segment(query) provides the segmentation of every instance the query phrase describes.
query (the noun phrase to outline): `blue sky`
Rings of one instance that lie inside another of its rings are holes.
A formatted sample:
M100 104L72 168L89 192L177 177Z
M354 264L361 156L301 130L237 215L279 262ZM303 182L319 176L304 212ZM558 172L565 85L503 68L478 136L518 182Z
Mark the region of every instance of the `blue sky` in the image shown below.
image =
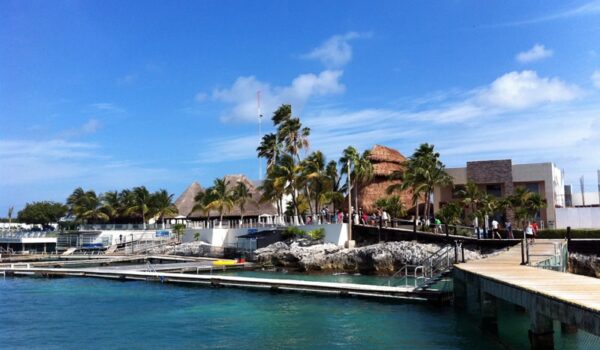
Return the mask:
M184 1L4 1L0 5L0 217L11 204L20 210L27 201L65 199L77 185L100 192L140 185L154 189L165 188L178 195L195 179L207 187L215 177L239 172L258 178L256 103L256 90L261 90L265 131L271 130L269 116L280 103L292 103L294 111L312 130L312 149L322 149L330 159L337 159L342 149L351 144L363 150L377 143L397 148L408 157L421 142L435 143L448 167L465 165L466 161L512 158L515 163L552 161L565 170L567 184L584 175L590 191L595 188L596 171L600 166L600 1L442 1L412 2L304 1L300 2Z

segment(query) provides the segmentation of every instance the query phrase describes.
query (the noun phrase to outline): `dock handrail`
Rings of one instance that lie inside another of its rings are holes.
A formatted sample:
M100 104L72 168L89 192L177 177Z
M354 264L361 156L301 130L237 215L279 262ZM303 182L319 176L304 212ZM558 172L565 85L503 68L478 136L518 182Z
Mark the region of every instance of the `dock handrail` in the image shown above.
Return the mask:
M392 286L393 279L401 276L398 285L404 284L405 288L409 286L409 277L413 278L413 283L414 288L418 288L422 287L439 275L447 271L451 267L450 256L453 246L448 244L434 252L424 259L420 265L411 264L407 264L402 267L388 279L388 286ZM408 269L412 269L413 273L411 276Z

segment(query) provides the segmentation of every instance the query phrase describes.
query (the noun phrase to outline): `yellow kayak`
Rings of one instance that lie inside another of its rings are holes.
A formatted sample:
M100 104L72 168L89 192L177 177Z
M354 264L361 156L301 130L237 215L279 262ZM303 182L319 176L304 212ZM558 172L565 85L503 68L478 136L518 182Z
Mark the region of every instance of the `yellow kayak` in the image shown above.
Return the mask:
M235 265L237 263L236 260L215 260L217 261L213 261L213 265L217 266L230 265Z

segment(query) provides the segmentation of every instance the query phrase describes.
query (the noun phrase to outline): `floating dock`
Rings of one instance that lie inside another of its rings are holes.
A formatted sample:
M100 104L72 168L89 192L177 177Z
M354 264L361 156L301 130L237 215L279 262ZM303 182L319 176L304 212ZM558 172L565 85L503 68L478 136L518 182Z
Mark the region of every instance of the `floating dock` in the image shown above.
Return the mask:
M223 276L212 274L175 273L160 271L141 271L124 266L117 268L69 268L17 267L13 268L0 268L7 276L16 275L36 275L46 277L70 276L104 278L118 280L133 280L156 281L164 283L178 283L193 284L214 287L232 287L258 289L279 292L288 291L308 293L394 300L415 301L426 301L447 302L452 293L433 290L419 290L415 288L359 284L309 281L229 276ZM214 270L219 271L226 267L214 267L205 265L195 267L196 272ZM245 268L246 264L227 265L227 269L234 268Z

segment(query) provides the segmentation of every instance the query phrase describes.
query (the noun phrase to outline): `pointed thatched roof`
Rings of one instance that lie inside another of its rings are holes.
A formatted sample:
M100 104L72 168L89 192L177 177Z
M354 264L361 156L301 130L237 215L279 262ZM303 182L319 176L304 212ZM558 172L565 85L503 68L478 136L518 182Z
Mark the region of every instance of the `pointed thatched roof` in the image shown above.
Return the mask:
M225 180L228 184L228 188L232 188L236 186L239 181L246 184L252 197L247 199L244 210L244 216L257 216L265 214L268 215L277 215L276 203L259 203L262 195L258 188L262 182L249 180L244 174L233 174L231 175L226 175ZM238 205L235 205L229 213L225 213L223 217L239 217L242 215ZM196 210L188 215L189 218L206 218L207 214L199 210ZM208 215L213 218L218 216L218 211L212 209Z
M387 189L390 185L401 183L401 180L392 180L388 177L395 171L403 170L403 163L407 160L401 153L394 149L380 145L376 145L371 149L371 153L369 158L373 166L374 176L369 183L361 185L359 189L358 200L358 206L369 213L376 211L375 202L379 199L388 196ZM408 209L412 206L410 190L399 193L395 193L401 197L403 202Z
M194 205L194 199L197 194L203 190L198 182L193 182L177 199L175 202L175 206L178 208L179 214L187 216L191 212Z
M372 149L369 158L373 164L374 176L384 176L386 177L390 175L394 172L402 169L402 164L407 160L401 153L394 149L387 147L379 145L375 145Z

